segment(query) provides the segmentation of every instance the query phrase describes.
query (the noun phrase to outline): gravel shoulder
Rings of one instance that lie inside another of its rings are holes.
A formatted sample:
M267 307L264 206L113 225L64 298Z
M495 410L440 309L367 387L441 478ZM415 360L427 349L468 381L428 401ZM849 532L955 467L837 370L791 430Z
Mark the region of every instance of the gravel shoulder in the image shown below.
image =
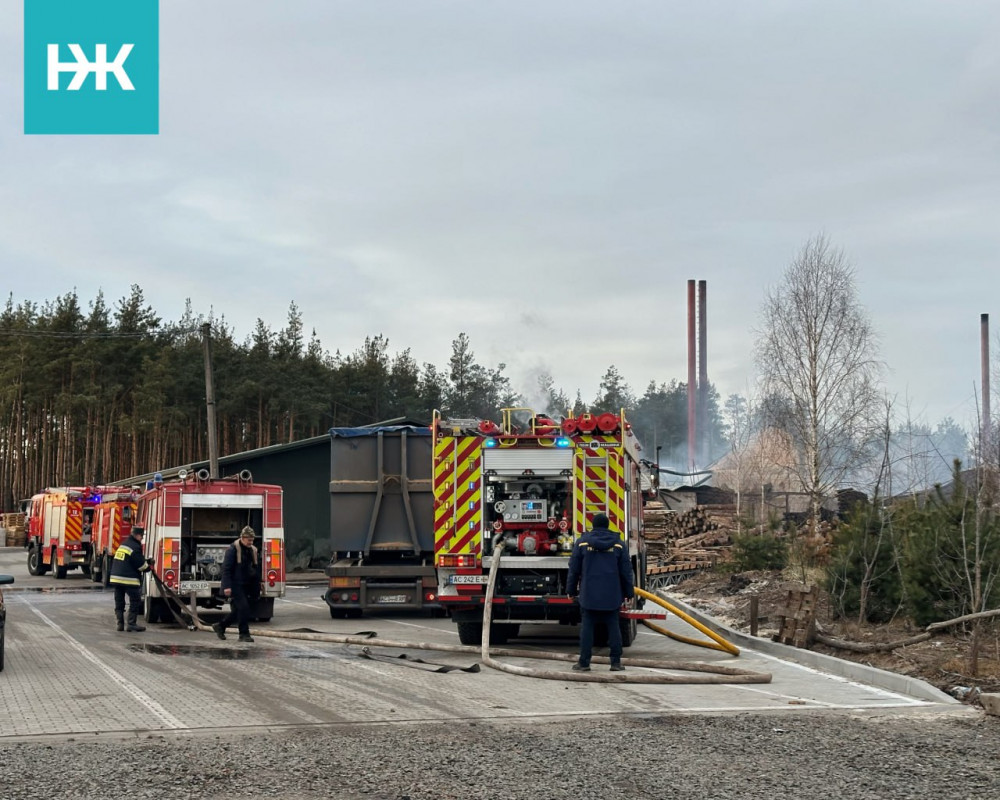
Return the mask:
M1000 781L1000 719L970 714L890 715L815 714L679 715L586 718L528 723L367 726L176 738L154 737L127 741L16 743L0 746L0 785L7 800L44 798L183 797L195 800L248 797L291 798L375 798L383 800L445 800L449 798L490 798L494 800L600 797L721 799L845 797L867 799L963 797L995 797Z

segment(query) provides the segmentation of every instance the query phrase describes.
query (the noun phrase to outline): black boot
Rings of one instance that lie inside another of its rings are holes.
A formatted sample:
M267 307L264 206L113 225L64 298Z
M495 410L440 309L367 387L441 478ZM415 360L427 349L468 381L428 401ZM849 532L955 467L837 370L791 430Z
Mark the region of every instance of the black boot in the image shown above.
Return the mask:
M137 613L130 610L128 614L127 625L126 630L129 632L141 632L146 630L145 626L137 625Z
M124 611L116 609L115 613L117 622L116 626L116 630L120 632L124 630Z

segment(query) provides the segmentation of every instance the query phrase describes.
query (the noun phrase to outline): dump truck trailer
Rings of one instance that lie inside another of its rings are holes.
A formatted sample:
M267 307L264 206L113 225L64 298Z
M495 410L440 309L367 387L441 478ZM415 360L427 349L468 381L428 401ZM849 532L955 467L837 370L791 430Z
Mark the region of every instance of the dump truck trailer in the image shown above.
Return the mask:
M438 609L436 572L434 567L433 498L431 487L432 445L431 428L403 425L362 428L331 428L330 504L332 560L326 570L330 584L325 596L332 617L359 616L367 610L382 608L405 609Z

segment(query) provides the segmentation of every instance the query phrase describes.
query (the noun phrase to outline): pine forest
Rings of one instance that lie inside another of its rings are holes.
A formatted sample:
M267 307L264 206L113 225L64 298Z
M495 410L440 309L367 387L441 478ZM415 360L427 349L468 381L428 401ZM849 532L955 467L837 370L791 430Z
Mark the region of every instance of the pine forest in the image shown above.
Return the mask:
M651 460L654 446L669 454L686 443L686 385L651 381L643 395L636 398L613 365L601 380L599 395L588 402L556 389L547 375L533 387L513 387L502 363L491 367L477 363L467 334L458 333L445 368L415 362L408 349L392 352L385 337L374 334L353 352L329 354L314 333L307 338L299 309L292 303L284 329L275 332L258 319L254 330L241 342L223 319L203 319L186 310L180 321L165 323L147 303L139 286L132 286L129 295L109 304L101 292L83 308L75 290L40 305L8 298L0 320L0 485L4 510L46 486L101 484L208 458L203 324L210 323L219 454L223 456L322 434L332 427L362 425L402 418L428 425L434 408L452 416L496 419L500 408L523 405L525 396L541 397L545 406L534 411L555 415L625 409ZM716 392L709 392L713 450L724 448Z

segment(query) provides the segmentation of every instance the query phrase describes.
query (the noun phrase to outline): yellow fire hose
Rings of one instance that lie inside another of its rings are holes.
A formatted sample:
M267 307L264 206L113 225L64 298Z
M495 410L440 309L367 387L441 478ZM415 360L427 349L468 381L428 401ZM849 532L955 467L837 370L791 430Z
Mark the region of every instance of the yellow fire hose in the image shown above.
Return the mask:
M683 611L667 601L642 589L636 588L635 593L663 607L709 637L713 641L707 642L675 633L648 620L641 620L645 626L674 640L693 645L726 652L738 657L740 649Z

